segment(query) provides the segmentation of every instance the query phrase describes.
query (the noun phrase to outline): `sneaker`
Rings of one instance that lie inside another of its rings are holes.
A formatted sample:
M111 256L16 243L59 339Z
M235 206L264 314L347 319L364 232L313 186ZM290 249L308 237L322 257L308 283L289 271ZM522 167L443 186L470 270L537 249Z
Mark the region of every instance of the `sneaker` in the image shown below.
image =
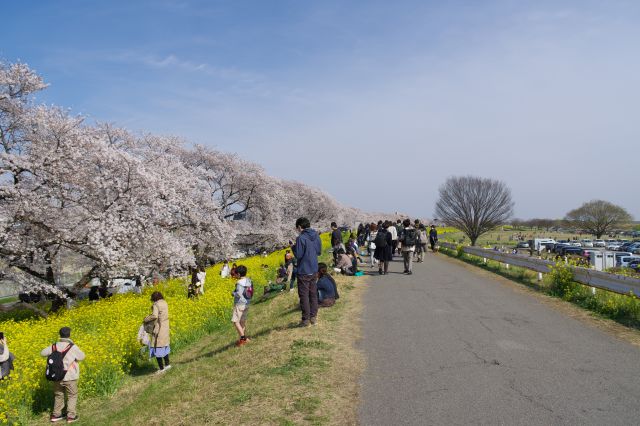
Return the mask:
M62 416L57 416L51 415L50 418L50 422L56 422L64 420L64 417Z
M161 375L164 374L165 370L164 368L162 369L157 370L155 374L157 375Z
M408 271L407 274L408 275L412 275L412 271Z
M247 343L246 340L247 339L240 339L234 344L238 347L242 346Z
M302 327L308 327L310 325L309 321L304 320L302 321L298 324L298 327L304 328Z
M165 366L163 371L165 371L171 369L172 367L171 365L167 365Z
M382 270L379 270L379 274L382 275L384 274Z
M73 417L67 417L67 423L71 423L75 422L79 420L79 417L77 416Z
M317 319L314 317L310 319L311 326L312 325L317 325Z

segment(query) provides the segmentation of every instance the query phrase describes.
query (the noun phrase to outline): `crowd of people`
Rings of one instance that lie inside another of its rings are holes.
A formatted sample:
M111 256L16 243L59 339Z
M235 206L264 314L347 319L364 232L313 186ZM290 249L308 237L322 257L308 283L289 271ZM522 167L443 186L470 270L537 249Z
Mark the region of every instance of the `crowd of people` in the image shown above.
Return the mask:
M412 222L408 219L394 223L388 220L376 223L360 224L355 234L351 233L345 243L342 232L335 222L331 223L331 245L334 264L333 269L318 260L323 251L319 232L311 228L310 220L301 216L295 223L298 236L285 252L283 261L277 271L276 283L292 291L297 287L301 317L298 327L317 325L319 308L333 307L339 297L338 287L331 273L340 273L346 275L361 275L358 266L365 263L362 256L368 254L371 268L377 265L379 274L388 274L389 263L395 255L401 255L404 263L404 274L412 274L413 261L423 262L428 244L433 251L437 250L437 232L433 224L429 230L418 220ZM66 420L69 424L78 420L76 409L78 396L79 364L85 358L85 354L71 339L71 328L62 326L56 343L41 350L41 355L47 358L45 377L53 382L54 406L50 418L51 423ZM155 358L158 366L157 374L161 374L172 368L170 361L170 332L169 307L161 292L155 290L151 295L151 313L144 318L138 334L138 341L149 348L149 357ZM243 346L251 341L247 334L247 322L253 291L253 285L246 266L224 261L220 274L224 278L236 279L231 320L239 336L235 346ZM9 350L6 337L0 332L0 380L10 378L14 357ZM206 275L204 268L198 267L191 270L192 279L188 287L188 297L196 297L203 294ZM66 399L66 415L64 413Z
M428 244L432 251L437 251L438 237L436 226L432 224L427 232L427 226L416 219L413 223L410 219L398 220L394 223L389 220L384 221L380 220L378 223L360 224L357 230L356 240L358 245L364 247L370 259L371 268L378 266L379 275L387 275L389 263L396 254L402 256L404 264L404 274L411 275L413 270L413 261L423 262Z

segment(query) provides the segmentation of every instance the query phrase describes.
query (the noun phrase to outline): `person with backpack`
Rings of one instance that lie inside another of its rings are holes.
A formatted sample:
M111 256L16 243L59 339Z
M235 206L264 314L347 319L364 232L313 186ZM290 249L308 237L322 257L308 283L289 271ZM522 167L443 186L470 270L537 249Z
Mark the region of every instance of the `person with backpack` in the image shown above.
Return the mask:
M419 239L418 244L416 248L417 249L418 257L417 262L424 263L424 257L427 250L427 244L428 238L426 228L424 224L420 224L419 229Z
M80 373L79 365L78 363L85 359L85 353L70 339L71 331L70 327L62 327L59 331L60 339L52 345L45 348L41 351L41 356L47 357L47 363L45 374L47 380L52 381L54 386L54 405L52 413L50 417L50 422L56 422L64 420L62 413L65 406L65 395L67 400L66 407L66 420L68 424L77 421L79 417L76 410L78 395L78 384Z
M299 326L304 327L316 324L318 308L317 289L318 258L322 252L322 244L319 234L315 230L311 228L310 221L304 217L299 217L296 222L296 229L299 234L294 245L292 246L292 250L298 262L297 267L298 292L302 314L302 317Z
M386 275L388 272L388 266L393 257L392 250L392 235L388 230L390 226L390 222L386 221L382 224L382 228L378 231L374 241L376 248L375 247L374 257L379 261L379 275Z
M253 296L253 284L250 278L246 276L248 271L247 267L243 265L237 266L237 271L239 278L236 284L236 288L232 293L234 300L234 304L232 314L232 322L234 325L239 336L239 340L236 342L236 346L241 346L251 341L246 336L246 324L250 302Z
M412 275L413 253L418 240L418 234L417 230L413 227L410 219L405 219L403 222L403 228L400 239L400 243L402 244L402 251L404 263L404 274Z
M429 233L429 240L432 252L433 251L434 253L436 251L436 247L438 240L438 234L435 225L431 225Z
M151 294L152 308L151 306L152 313L144 318L143 322L145 326L145 330L151 335L150 344L150 356L155 357L159 368L158 373L160 374L165 372L171 368L169 356L170 352L170 328L168 306L161 292L156 291Z
M402 233L404 228L403 227L402 221L399 219L397 219L395 227L398 235L398 240L397 244L394 248L394 254L397 250L398 254L401 254L401 245L400 236Z

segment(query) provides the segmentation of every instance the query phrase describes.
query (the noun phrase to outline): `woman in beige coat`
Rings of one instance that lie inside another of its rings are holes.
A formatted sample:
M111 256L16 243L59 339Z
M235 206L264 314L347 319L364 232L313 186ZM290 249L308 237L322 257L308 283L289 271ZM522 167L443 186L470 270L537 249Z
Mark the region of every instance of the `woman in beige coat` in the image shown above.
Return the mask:
M145 329L152 330L150 338L150 356L155 356L158 363L160 373L165 371L171 368L169 359L170 347L170 331L169 322L168 305L160 292L156 291L151 295L152 307L152 313L144 319Z

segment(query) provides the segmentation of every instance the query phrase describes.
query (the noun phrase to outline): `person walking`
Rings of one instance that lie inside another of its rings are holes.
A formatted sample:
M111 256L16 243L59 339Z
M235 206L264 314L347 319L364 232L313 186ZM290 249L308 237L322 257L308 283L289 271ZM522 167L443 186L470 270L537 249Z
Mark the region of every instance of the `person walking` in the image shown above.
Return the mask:
M370 255L371 261L371 265L372 269L376 264L377 260L375 257L375 251L376 247L375 240L377 236L377 225L374 223L370 223L370 230L369 235L367 239L367 247Z
M59 331L59 338L57 342L52 345L45 348L41 351L41 356L48 357L47 377L54 382L54 405L52 413L50 417L50 422L56 422L64 420L62 413L65 406L65 395L67 400L66 407L66 420L68 424L79 420L76 409L78 397L78 384L80 373L79 363L85 359L85 353L70 339L71 331L70 327L62 327ZM56 356L51 356L55 352L59 352L62 357L62 365L60 366L52 359ZM62 380L58 380L54 376L58 367L62 367Z
M374 241L376 246L374 254L375 259L379 262L379 275L386 275L388 272L388 266L393 257L392 250L392 234L388 231L392 227L388 221L385 221L382 225L382 229L379 230Z
M322 246L320 237L316 230L311 228L310 222L306 217L301 217L295 222L296 229L299 234L294 245L292 247L292 251L297 260L297 269L298 291L302 315L300 326L305 327L310 324L315 325L317 321L318 304L317 283L318 259L322 251Z
M418 246L415 248L418 253L418 257L417 261L422 263L424 260L425 254L427 250L427 246L428 236L426 228L424 224L420 224L419 231L419 239Z
M438 234L435 225L431 225L429 233L429 240L431 248L432 251L435 252L435 248L438 241Z
M236 346L241 346L251 341L246 336L246 324L250 301L253 295L253 285L251 280L246 276L248 271L244 265L240 265L237 269L240 278L237 282L235 291L232 293L234 297L234 305L232 313L232 320L240 339L236 342Z
M398 244L398 233L397 229L393 224L392 222L388 221L387 222L388 225L387 230L391 236L391 249L392 258Z
M401 254L401 245L400 236L402 233L404 228L403 227L401 219L397 219L395 226L397 234L398 234L398 241L396 247L394 247L394 252L398 251L398 254Z
M358 246L360 246L364 245L365 235L365 227L363 223L361 223L358 225L357 234L357 242Z
M404 273L408 275L412 275L413 252L414 252L418 237L416 229L413 227L410 219L405 219L403 222L403 228L400 239L400 242L402 246L402 251L404 263Z
M155 357L159 368L158 373L162 373L171 368L169 357L170 351L170 329L168 305L161 292L156 291L151 294L152 308L151 306L152 313L146 317L143 321L145 325L145 329L151 334L150 349L150 356Z
M331 222L331 229L332 230L331 237L331 245L333 250L333 254L334 262L337 262L338 258L338 252L342 246L342 235L340 231L337 226L336 222Z

